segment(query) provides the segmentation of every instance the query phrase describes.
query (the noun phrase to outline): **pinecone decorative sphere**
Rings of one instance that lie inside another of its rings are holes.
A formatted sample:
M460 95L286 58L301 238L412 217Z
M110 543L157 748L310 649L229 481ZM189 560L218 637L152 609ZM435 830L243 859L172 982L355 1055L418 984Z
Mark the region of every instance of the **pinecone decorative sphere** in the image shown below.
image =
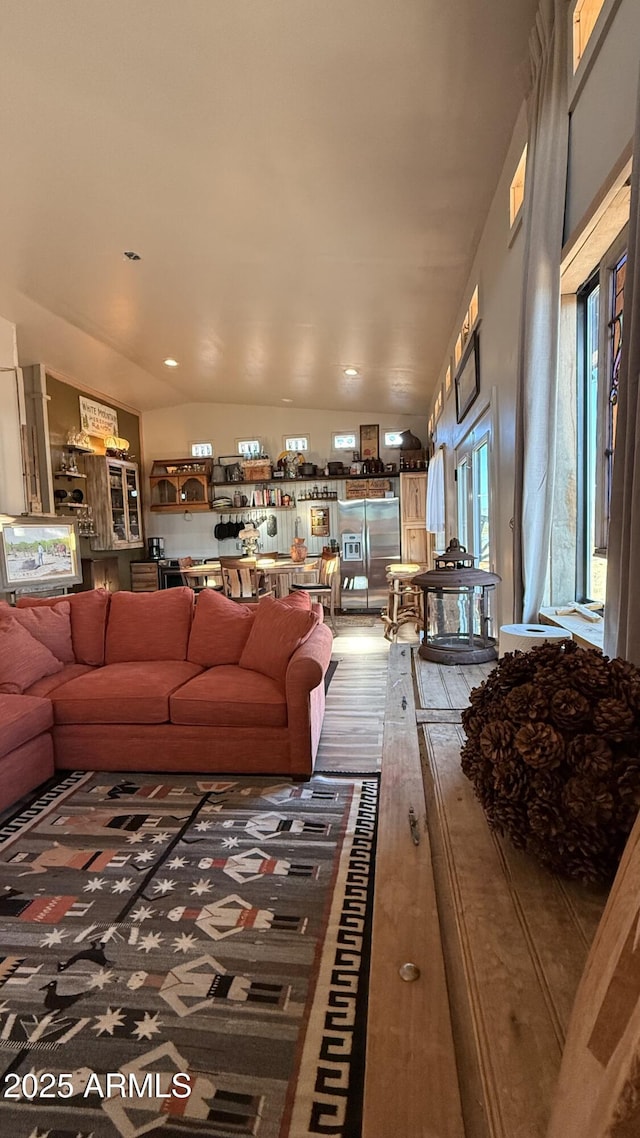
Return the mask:
M461 753L462 768L474 787L492 829L508 836L516 847L532 854L550 870L587 881L611 881L640 806L640 669L621 659L611 660L595 650L580 649L572 640L546 643L528 652L507 653L485 681L470 693L470 705L461 715L467 738Z

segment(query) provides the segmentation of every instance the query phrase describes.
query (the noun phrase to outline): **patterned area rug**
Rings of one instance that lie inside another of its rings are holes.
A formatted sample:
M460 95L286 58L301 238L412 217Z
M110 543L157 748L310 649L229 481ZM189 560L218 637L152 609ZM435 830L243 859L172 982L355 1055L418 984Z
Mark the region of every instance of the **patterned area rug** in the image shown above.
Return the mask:
M133 1138L156 1132L164 1138L308 1138L319 1133L354 1138L360 1133L370 914L372 900L377 781L315 777L306 784L270 779L103 774L75 772L0 829L0 1134L20 1138Z

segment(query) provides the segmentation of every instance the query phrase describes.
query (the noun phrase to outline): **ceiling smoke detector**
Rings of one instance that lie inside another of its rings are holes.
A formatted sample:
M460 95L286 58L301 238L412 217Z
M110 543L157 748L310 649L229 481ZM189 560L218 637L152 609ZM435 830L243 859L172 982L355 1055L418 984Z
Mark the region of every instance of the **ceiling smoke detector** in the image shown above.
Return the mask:
M128 251L124 251L123 256L126 259L133 262L139 261L142 259L140 255L134 251L130 250Z

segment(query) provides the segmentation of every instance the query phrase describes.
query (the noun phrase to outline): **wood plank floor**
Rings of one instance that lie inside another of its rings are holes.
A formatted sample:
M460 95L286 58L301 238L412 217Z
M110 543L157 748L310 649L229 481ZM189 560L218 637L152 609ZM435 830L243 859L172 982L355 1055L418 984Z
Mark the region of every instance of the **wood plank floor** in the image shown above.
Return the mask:
M490 831L468 780L461 770L459 756L464 736L460 724L427 712L462 710L469 691L482 677L475 668L444 669L416 658L416 687L423 705L421 731L427 809L465 1125L465 1138L545 1138L572 1002L605 901L606 891L558 879Z
M327 693L325 716L315 767L317 773L377 773L381 768L389 644L383 637L383 626L349 626L347 617L338 618L338 634L334 640L332 657L338 664Z

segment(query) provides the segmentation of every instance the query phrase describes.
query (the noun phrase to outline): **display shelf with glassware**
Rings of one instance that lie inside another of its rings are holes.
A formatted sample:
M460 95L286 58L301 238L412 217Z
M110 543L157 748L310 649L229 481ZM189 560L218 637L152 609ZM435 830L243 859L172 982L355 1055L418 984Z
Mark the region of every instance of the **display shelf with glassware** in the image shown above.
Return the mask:
M94 514L95 535L92 540L92 548L99 550L114 550L140 547L144 544L142 530L142 503L140 497L138 467L135 463L95 454L85 459L87 474L87 497L92 503Z
M150 510L158 512L173 512L205 510L210 509L210 490L212 466L212 459L191 459L154 460L150 477Z

